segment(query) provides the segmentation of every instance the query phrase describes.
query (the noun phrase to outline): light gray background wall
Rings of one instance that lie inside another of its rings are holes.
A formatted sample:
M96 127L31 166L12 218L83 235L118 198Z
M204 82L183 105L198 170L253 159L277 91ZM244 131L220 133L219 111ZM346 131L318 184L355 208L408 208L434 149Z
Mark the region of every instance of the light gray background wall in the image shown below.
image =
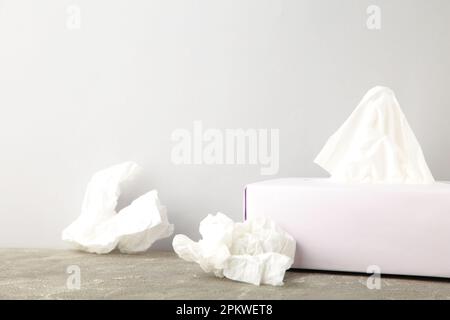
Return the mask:
M241 219L243 186L247 183L269 178L295 176L327 176L312 161L327 139L348 116L365 92L374 85L383 84L393 88L422 146L432 172L439 179L450 179L450 89L450 1L446 0L340 0L201 0L94 0L0 0L0 247L61 247L60 231L78 216L86 183L95 171L126 160L135 160L145 168L145 175L133 190L127 192L122 203L150 188L158 188L163 203L168 206L171 221L176 224L176 232L198 237L198 222L207 214L221 210L236 219ZM280 128L280 170L277 176L260 176L259 166L245 165L174 165L171 161L171 133L178 128L192 129L193 120L200 120L208 128ZM366 8L373 3L382 9L382 28L378 31L368 30ZM81 10L81 29L72 31L66 27L67 6L77 4ZM170 240L159 242L157 247L169 248Z

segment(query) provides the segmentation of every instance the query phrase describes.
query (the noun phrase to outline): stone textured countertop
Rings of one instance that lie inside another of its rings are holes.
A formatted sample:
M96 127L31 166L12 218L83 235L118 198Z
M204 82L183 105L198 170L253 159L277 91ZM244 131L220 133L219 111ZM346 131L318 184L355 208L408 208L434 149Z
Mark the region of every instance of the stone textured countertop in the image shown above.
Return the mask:
M326 273L306 271L290 271L286 274L284 286L280 287L250 285L217 278L202 271L198 265L181 260L172 252L151 251L145 254L129 255L115 253L107 255L100 255L64 250L32 249L0 249L0 299L450 299L450 281L443 279L428 279L385 276L381 281L381 289L369 290L366 285L368 275L360 274ZM80 270L80 289L69 289L66 282L70 276L67 272L69 266Z

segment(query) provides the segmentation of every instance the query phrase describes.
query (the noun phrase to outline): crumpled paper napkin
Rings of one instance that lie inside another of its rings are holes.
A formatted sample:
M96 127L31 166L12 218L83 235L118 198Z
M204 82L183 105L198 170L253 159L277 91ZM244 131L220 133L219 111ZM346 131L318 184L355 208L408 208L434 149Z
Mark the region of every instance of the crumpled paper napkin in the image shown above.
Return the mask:
M151 191L137 198L128 206L116 213L116 208L123 184L132 180L138 175L141 170L135 162L125 162L97 172L91 179L87 187L80 216L62 232L62 239L72 244L75 249L100 254L108 253L117 248L124 253L134 253L146 251L156 240L170 236L173 232L173 225L169 223L166 208L160 204L156 190Z
M219 277L224 277L234 280L249 283L256 285L265 284L277 286L283 284L285 271L291 267L295 255L296 243L292 236L283 231L271 220L265 217L256 217L241 223L236 223L225 215L219 212L215 215L209 215L201 221L199 229L202 239L196 243L184 235L176 235L173 240L173 248L180 258L198 263L205 272L210 272Z

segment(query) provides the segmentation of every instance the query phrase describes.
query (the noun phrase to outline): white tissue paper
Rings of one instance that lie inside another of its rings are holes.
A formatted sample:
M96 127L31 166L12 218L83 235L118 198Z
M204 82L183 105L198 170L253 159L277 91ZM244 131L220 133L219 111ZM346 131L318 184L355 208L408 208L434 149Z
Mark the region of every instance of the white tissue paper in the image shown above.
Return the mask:
M283 231L270 219L263 217L256 217L241 223L236 223L221 212L214 215L208 215L200 224L200 232L202 239L196 243L184 235L176 235L173 240L173 248L180 258L198 263L204 271L213 273L219 277L226 277L233 280L259 285L261 284L282 285L285 271L291 267L295 255L296 243L292 236Z
M426 184L433 183L434 179L427 165L421 148L402 111L393 91L385 87L378 86L368 91L351 115L338 130L332 135L314 161L330 173L332 179L342 182L383 183L397 184Z
M116 213L116 208L123 184L132 181L140 171L140 167L135 162L126 162L97 172L91 179L87 187L80 216L62 232L62 239L72 244L76 249L101 254L108 253L116 248L125 253L135 253L147 250L156 240L170 236L173 231L173 226L168 221L166 208L160 204L156 190L151 191L137 198L128 206Z

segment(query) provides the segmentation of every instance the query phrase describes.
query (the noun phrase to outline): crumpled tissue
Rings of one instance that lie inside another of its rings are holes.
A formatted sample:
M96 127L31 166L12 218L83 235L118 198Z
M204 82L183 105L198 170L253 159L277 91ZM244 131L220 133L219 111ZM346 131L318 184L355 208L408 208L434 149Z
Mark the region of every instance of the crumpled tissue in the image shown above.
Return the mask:
M236 223L224 214L218 213L214 215L209 215L201 221L199 229L202 239L196 243L184 235L176 235L173 240L173 248L180 258L198 263L204 271L213 273L219 277L225 277L234 280L258 285L263 284L282 285L285 271L291 267L295 255L296 243L292 236L283 231L271 220L265 217L256 217L241 223Z
M329 139L314 161L329 172L333 180L344 182L407 184L426 184L433 183L434 179L426 163L421 147L408 123L392 90L385 87L377 86L368 91L351 115L337 131Z
M62 239L72 244L76 249L99 254L108 253L117 248L124 253L134 253L146 251L156 240L170 236L173 231L173 225L169 223L165 207L160 204L156 190L151 191L135 199L131 204L116 213L116 208L122 186L126 183L132 181L141 171L140 167L134 162L125 162L97 172L90 180L85 194L80 216L62 232Z

